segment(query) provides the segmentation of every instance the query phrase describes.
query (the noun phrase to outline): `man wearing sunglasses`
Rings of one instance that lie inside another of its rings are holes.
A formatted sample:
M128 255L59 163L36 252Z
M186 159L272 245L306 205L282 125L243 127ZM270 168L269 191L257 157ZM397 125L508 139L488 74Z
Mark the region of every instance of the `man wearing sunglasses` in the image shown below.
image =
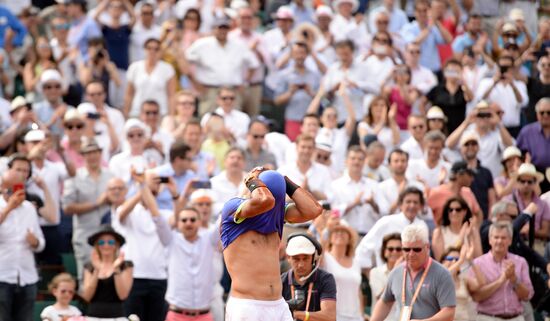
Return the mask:
M72 107L64 103L63 99L64 89L62 85L64 80L60 73L56 70L52 69L47 69L41 75L39 85L42 90L44 99L33 104L33 109L37 117L49 130L52 134L56 135L60 139L63 133L63 117L68 108Z
M383 321L386 317L395 303L401 312L400 320L427 320L452 321L454 317L456 302L453 279L447 269L439 263L430 258L429 230L423 225L409 225L403 229L401 236L405 262L394 268L388 279L387 285L380 299L375 305L371 321Z
M264 148L266 134L269 133L269 124L265 118L263 116L257 117L252 120L248 128L248 132L246 136L246 143L245 155L246 163L245 170L249 171L258 166L264 166L272 168L277 168L277 163L274 154Z
M524 153L528 152L530 154L532 163L536 167L538 171L545 172L548 167L550 167L550 140L547 138L550 137L550 98L546 97L539 100L535 106L535 110L537 117L537 122L523 127L517 139L517 146ZM548 180L544 180L540 187L543 193L550 190L550 183Z

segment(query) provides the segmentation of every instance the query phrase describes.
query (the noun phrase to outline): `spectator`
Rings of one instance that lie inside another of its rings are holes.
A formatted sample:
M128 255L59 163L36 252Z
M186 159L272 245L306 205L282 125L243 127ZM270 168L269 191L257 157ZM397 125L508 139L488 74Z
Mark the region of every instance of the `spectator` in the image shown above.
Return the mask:
M291 46L291 60L293 64L280 72L280 79L279 86L276 91L275 104L285 107L285 133L293 142L299 134L299 129L301 121L307 112L309 103L319 88L320 77L317 73L309 68L305 63L306 59L309 54L309 48L305 43L297 42Z
M56 300L55 304L46 307L41 311L40 316L41 320L56 321L62 321L64 318L77 317L82 315L81 311L76 307L70 304L76 291L77 282L69 273L60 273L54 277L48 285L48 289L55 298Z
M311 299L296 305L290 308L294 318L302 320L307 320L310 316L324 318L332 320L336 320L336 311L337 289L333 275L319 268L319 257L322 252L322 246L317 241L307 234L299 233L288 236L287 242L286 253L291 269L281 275L283 298L286 300L297 299L297 292L301 294L304 298L310 297Z
M105 161L109 160L111 153L115 153L119 147L119 142L117 134L114 127L107 114L104 112L100 114L92 103L84 102L77 107L78 112L84 116L85 125L83 129L83 137L92 138L96 140L103 150L102 156Z
M120 206L125 202L128 191L126 184L122 179L116 177L112 177L109 181L107 185L107 193L106 195L108 203L110 206L110 210L102 217L101 224L111 224L116 218L116 209Z
M205 151L201 150L201 148L203 137L203 132L200 123L197 119L190 119L184 127L181 137L176 137L176 140L181 139L190 147L192 158L191 169L195 172L196 176L202 179L208 179L218 173L218 167L216 163L216 160L213 155Z
M181 138L183 132L186 125L193 117L196 111L196 100L195 96L192 92L188 91L180 91L175 94L175 108L174 106L175 115L167 115L163 117L161 125L162 129L170 134L175 138Z
M269 124L265 123L262 118L254 118L251 122L248 128L248 132L246 138L246 143L245 156L246 162L245 171L250 171L254 168L260 166L276 170L277 166L276 160L274 155L263 147L265 140L265 136L269 131Z
M378 190L378 183L370 178L363 177L362 172L363 165L367 154L358 146L353 146L348 150L346 162L345 174L332 182L330 187L329 198L332 208L339 210L341 217L361 235L367 234L372 227L381 216L387 213L387 206Z
M220 238L218 226L213 226L207 230L201 227L201 217L196 209L187 207L177 214L177 230L168 233L167 237L170 242L168 249L168 270L169 280L166 300L169 304L169 310L166 320L179 320L181 315L200 317L204 320L213 320L211 309L211 301L214 294L214 289L217 282L215 268L215 260L220 260L218 243Z
M68 90L64 98L67 104L75 106L80 102L80 91L77 85L78 78L75 74L76 66L76 58L74 54L71 55L70 45L68 41L69 30L71 25L67 16L61 15L61 11L54 14L56 14L48 25L51 30L52 36L49 41L53 54L54 59L57 63L59 71L68 86ZM57 6L65 7L65 3L58 3Z
M140 319L162 321L167 309L164 299L167 286L167 261L164 253L169 242L159 231L163 229L163 222L172 214L171 210L162 208L155 199L159 194L161 187L166 190L175 190L175 182L173 178L169 178L167 183L162 183L161 178L154 170L149 170L142 174L137 174L134 170L132 173L133 181L140 185L140 189L116 209L116 219L113 225L124 235L129 243L123 247L125 255L133 264L133 283L125 304L127 314L136 314Z
M475 197L469 186L470 186L473 181L474 173L472 169L468 168L466 161L459 161L452 164L452 166L450 170L449 181L438 186L432 188L428 191L427 204L433 211L435 223L438 225L442 223L442 217L446 202L450 198L454 196L458 196L462 198L466 201L467 205L477 222L481 222L483 218L483 214ZM440 258L436 256L438 261Z
M83 286L80 295L83 299L89 303L86 316L96 318L120 318L125 317L124 307L123 303L127 298L132 287L133 281L132 277L133 269L133 263L124 259L124 253L120 251L120 247L125 243L124 237L115 231L108 225L102 225L100 228L88 237L88 244L92 247L90 257L90 262L85 265L84 270Z
M477 139L480 147L478 156L481 161L481 164L489 169L494 177L498 176L501 169L500 159L501 155L500 151L513 144L513 138L502 123L502 118L498 114L496 108L490 106L484 101L478 102L475 108L455 131L450 134L446 142L448 148L454 149L457 143L470 141L465 137L477 135Z
M176 91L182 90L182 83L185 88L190 88L191 85L189 80L185 74L189 73L190 67L184 56L184 51L182 47L181 27L176 19L170 18L162 23L162 28L161 35L159 39L161 43L161 59L171 65L175 73L176 87Z
M259 67L259 63L255 54L245 45L239 41L227 37L230 27L230 20L226 17L216 18L214 25L214 35L202 38L193 43L186 51L186 57L196 68L192 76L200 90L201 94L199 108L199 113L201 116L215 109L215 98L220 94L220 87L232 87L238 90L238 98L235 92L239 110L241 107L242 100L240 95L244 89L244 85L246 81L250 80L255 69ZM246 69L248 72L244 78L243 73Z
M431 131L424 136L423 143L425 151L425 155L423 159L412 159L409 164L406 174L407 178L413 180L415 179L423 183L428 188L433 188L442 184L447 180L449 171L452 166L441 157L442 151L445 144L445 137L440 131Z
M399 233L393 233L384 235L380 252L382 254L381 258L384 263L375 267L370 270L368 279L372 295L373 295L371 311L374 311L374 307L376 303L381 297L387 284L388 278L391 271L403 260L401 237ZM398 320L399 312L396 307L392 307L387 320Z
M359 7L359 1L355 0L340 0L333 3L333 7L336 14L330 25L330 30L333 36L335 42L354 39L355 37L360 38L361 30L361 24L354 19L353 14ZM366 26L363 25L364 30L366 31Z
M201 37L201 33L198 31L201 29L202 21L201 15L200 11L194 8L188 8L183 17L183 23L181 33L181 45L183 50L186 50L194 42Z
M478 320L494 320L504 317L512 319L514 318L523 319L522 315L523 311L522 301L527 301L533 296L533 288L529 278L527 262L522 257L508 252L508 248L512 242L512 237L513 233L511 223L495 223L491 225L489 235L491 247L491 251L475 259L473 272L479 284L479 288L471 294L477 304ZM507 304L501 305L505 297Z
M336 302L337 319L354 320L364 320L363 314L365 301L361 294L361 269L355 257L355 247L357 243L357 234L353 228L343 225L336 225L328 230L327 241L325 245L326 253L324 260L323 265L327 272L333 275L336 283L336 290L337 295ZM360 293L359 297L356 293Z
M316 199L326 199L329 192L330 181L331 182L329 169L325 166L312 161L312 158L315 146L315 140L313 137L306 134L301 134L296 140L296 146L297 160L293 163L289 163L283 166L279 167L278 171L283 175L287 176L292 180L299 183L302 188L309 190Z
M299 25L303 23L315 23L314 14L314 10L303 0L293 0L289 5L290 10L292 10L296 25Z
M478 229L480 221L474 216L466 200L459 196L452 196L445 201L442 212L441 224L434 229L432 239L432 249L434 257L439 261L444 259L444 254L454 248L459 248L467 244L473 247L473 257L477 257L483 254L481 245L481 241Z
M366 83L368 92L374 95L381 95L384 84L391 77L396 65L392 39L388 31L379 31L373 35L370 51L364 60L360 65L364 68L367 85Z
M15 47L19 47L23 45L23 41L27 33L25 26L21 24L21 23L9 8L3 5L0 8L0 17L4 17L6 24L3 24L0 30L0 47L5 49L9 53ZM15 34L10 34L8 30L15 32Z
M440 21L436 21L430 22L429 17L429 12L431 8L430 2L426 0L421 1L416 1L414 5L415 21L409 23L401 28L401 34L407 43L411 43L413 42L420 43L421 52L419 61L421 65L429 69L433 72L439 72L441 68L441 64L437 45L445 43L450 43L452 40L452 36L442 25Z
M366 157L362 172L364 176L365 176L377 182L381 182L391 176L390 172L384 163L386 152L384 145L377 141L369 143L366 149Z
M388 19L387 23L389 32L394 33L398 33L404 25L408 24L408 19L404 11L399 8L399 6L396 6L394 0L383 0L379 6L372 9L369 14L369 28L374 34L377 30L375 20L378 13L384 12L388 15Z
M527 93L529 98L529 102L525 110L525 114L527 118L527 122L530 123L537 121L535 106L542 98L546 97L550 97L550 56L544 55L538 60L537 65L538 76L528 78L527 85Z
M144 101L150 99L154 99L159 103L161 116L174 114L172 100L174 96L176 88L176 80L174 76L175 72L171 65L165 62L160 60L160 41L155 38L150 38L145 41L144 46L146 50L145 59L133 62L129 67L126 75L127 79L126 96L125 96L123 112L126 117L130 116L134 117L138 115L141 106Z
M110 106L106 103L106 93L105 88L102 82L98 81L92 81L85 86L85 99L94 105L97 112L100 116L106 117L112 125L117 137L124 137L124 129L125 119L122 113L117 109Z
M88 262L91 249L85 241L100 225L101 220L108 208L106 189L108 181L111 179L112 175L107 169L101 167L101 147L92 139L84 139L79 152L84 156L84 166L77 170L75 177L69 179L64 182L62 205L64 214L72 216L73 224L73 236L72 241L77 267L78 279L82 279L84 264Z
M427 121L425 117L420 115L410 115L407 119L407 132L403 133L402 138L408 137L402 142L401 147L404 151L408 153L411 160L420 159L424 158L424 151L425 149L424 138L427 132Z
M440 107L436 106L433 106L427 111L426 116L428 127L428 131L436 130L441 132L445 134L446 133L448 133L446 124L447 122L447 118L446 116Z
M440 320L451 321L454 316L456 303L455 292L448 290L454 288L453 280L449 272L440 264L429 257L429 247L428 230L425 226L409 225L403 229L401 235L404 254L405 264L397 266L388 278L388 283L381 298L377 303L374 309L371 320L375 321L384 320L397 300L401 313L406 313L410 319L420 319L434 317ZM415 288L420 289L425 280L435 289L431 291L418 291L408 302L405 292L409 271L411 275L410 279L412 283L409 288L413 288L415 278L419 276L422 270L422 276ZM418 303L414 305L418 297Z
M452 43L452 47L453 53L456 58L461 58L466 48L471 47L477 46L481 46L481 50L484 51L488 40L489 40L489 35L482 30L483 17L477 13L469 14L466 21L464 25L465 32L461 35L456 36Z
M373 98L370 103L367 114L363 120L359 124L357 129L360 141L363 141L364 137L368 135L376 135L377 140L383 144L388 154L391 150L400 143L400 137L399 128L396 122L397 106L395 103L389 107L386 99L379 96Z
M217 202L215 205L215 212L219 212L223 207L224 203L236 195L240 195L245 189L244 181L245 175L244 171L246 158L245 157L245 152L241 149L237 147L232 147L226 152L224 162L224 170L217 175L211 178L212 190L215 196Z
M54 69L50 69L42 72L39 82L35 85L39 87L43 93L44 99L33 104L33 109L39 121L42 122L57 139L61 138L63 131L62 124L65 113L69 107L68 105L63 102L63 79L60 73Z
M537 123L526 125L521 131L517 141L518 148L524 153L528 153L533 164L540 171L544 172L550 165L550 154L548 154L550 147L547 137L550 136L550 98L543 98L535 105L535 110L537 114ZM546 181L541 187L543 193L550 189L550 182Z
M383 264L382 257L380 252L383 238L388 234L400 232L408 225L423 225L427 227L426 223L418 217L422 210L425 204L423 192L415 187L406 187L399 195L399 199L398 203L400 208L400 213L393 215L387 215L380 218L374 225L369 232L358 244L356 251L362 269L369 269Z
M517 171L523 162L523 157L521 151L515 146L508 146L504 151L502 155L502 160L503 168L502 175L498 176L494 181L495 188L497 195L499 199L511 194L517 183Z
M447 128L449 132L453 132L462 122L465 118L466 114L466 105L473 99L473 95L469 88L462 83L462 65L458 60L450 59L445 62L444 67L443 76L444 82L431 89L427 96L428 101L433 105L439 106L448 118Z
M384 10L380 10L375 13L374 18L374 29L370 29L376 34L378 32L384 32L389 34L392 41L391 56L395 59L401 59L405 49L406 44L399 34L399 30L393 32L390 26L391 22L391 13L384 8ZM372 35L368 35L365 46L363 46L366 51L370 50L372 41ZM372 17L372 13L369 17L369 25L373 15ZM395 9L400 10L399 8L395 7Z
M33 254L44 250L45 241L38 222L38 215L34 207L30 202L25 200L25 189L20 187L24 184L26 177L14 171L7 171L2 174L2 182L0 186L2 190L2 196L0 200L0 272L0 288L2 292L2 298L0 302L0 320L31 320L37 291L37 283L39 279Z
M401 130L405 130L407 124L406 122L409 116L413 111L413 105L418 98L419 94L418 90L411 86L411 70L405 65L397 65L395 68L391 76L394 85L384 86L383 91L383 95L391 105L396 104L395 120Z
M519 211L523 211L529 203L534 203L537 205L537 209L535 217L535 238L540 239L544 244L550 233L550 208L548 204L540 199L536 192L537 190L536 186L544 179L544 175L536 171L536 169L533 164L525 163L518 168L517 173L516 186L510 195L506 196L505 200L514 201L517 205ZM538 244L541 253L542 253L544 246L543 244ZM521 232L526 235L526 229Z
M190 147L182 140L177 140L171 146L169 152L169 162L158 167L154 171L160 178L168 179L168 183L160 190L153 190L156 197L156 202L160 210L173 210L173 202L184 190L187 184L197 176L192 170L191 167L192 156Z
M160 123L160 107L155 100L147 100L142 103L139 119L150 128L150 135L145 147L159 159L159 164L164 162L164 161L168 156L170 147L174 140L172 136L159 127Z
M520 121L521 109L528 105L529 98L527 95L527 90L525 85L522 81L515 79L513 72L514 59L509 56L501 56L498 60L498 65L499 69L492 78L486 78L481 80L475 94L476 101L485 100L489 100L498 104L503 109L502 124L510 133L514 138L518 135L520 128Z
M473 171L473 181L470 186L470 187L480 207L483 214L483 220L487 219L489 210L497 200L497 194L493 182L493 177L489 169L481 165L481 163L477 156L480 148L478 136L474 135L468 135L461 139L461 145L460 150L462 157L467 164L468 168ZM508 147L512 149L516 147Z
M66 160L66 162L72 164L76 170L84 166L84 157L80 154L80 150L85 124L85 117L78 112L78 110L73 108L66 111L63 120L64 135L60 142L60 147L63 151L62 155Z
M202 144L201 150L214 156L216 161L217 167L223 168L223 158L226 152L231 148L231 144L235 142L233 136L224 123L224 117L216 113L215 113L208 116L208 118L204 125L205 133L205 138Z
M201 188L193 191L189 197L189 205L194 208L199 212L201 224L200 224L202 228L208 228L214 225L217 220L217 213L213 213L213 205L215 201L215 197L212 192L210 188Z
M136 5L135 10L140 14L136 18L136 22L133 26L130 38L129 58L131 63L145 59L144 43L149 39L160 39L161 28L154 22L154 4L146 2L141 2L140 5Z
M419 44L414 42L406 44L405 59L405 63L411 71L411 85L419 90L424 95L428 93L433 87L437 85L438 81L436 77L433 72L429 69L425 67L420 64L421 48Z
M31 59L26 63L23 72L23 79L25 90L26 91L37 96L36 101L42 100L41 79L41 75L45 70L57 68L57 64L53 56L52 50L47 39L43 37L39 37L36 41L33 54L31 55Z
M87 16L87 2L84 0L69 0L67 4L67 14L71 20L71 27L69 30L68 41L72 50L77 49L80 56L86 61L90 58L88 55L88 41L91 39L96 38L101 36L101 31L93 19L93 18Z

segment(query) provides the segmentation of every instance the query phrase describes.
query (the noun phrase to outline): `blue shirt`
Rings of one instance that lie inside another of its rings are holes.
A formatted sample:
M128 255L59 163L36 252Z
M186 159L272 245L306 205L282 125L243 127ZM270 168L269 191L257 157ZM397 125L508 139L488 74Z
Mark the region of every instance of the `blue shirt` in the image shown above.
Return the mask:
M289 6L294 15L294 26L297 26L301 24L306 22L310 23L315 24L315 15L314 10L307 6L306 5L303 9L299 7L293 2L289 5Z
M398 33L405 25L409 23L408 18L404 11L398 8L394 8L390 13L388 29L390 33ZM380 11L387 11L384 5L380 5L372 10L369 15L369 28L374 35L377 31L375 20L377 15Z
M307 84L312 91L316 93L319 87L320 81L320 76L306 67L304 74L299 74L293 66L290 66L280 72L279 84L276 90L276 96L282 95L288 90L290 86L294 84L298 85ZM313 97L311 97L304 89L298 89L292 96L286 105L285 112L285 120L301 121L305 115L308 107Z
M0 5L0 47L5 48L4 39L7 29L12 29L16 34L12 41L12 45L17 47L22 45L25 37L27 33L25 26L14 16L10 10L5 7Z
M55 109L51 105L49 101L45 100L33 104L33 110L36 115L41 122L45 124L48 123L55 113ZM53 124L48 128L53 134L62 137L64 128L63 127L63 118L61 117ZM71 107L73 106L68 106Z
M69 31L68 39L68 43L74 48L78 48L79 52L86 62L88 58L87 48L88 50L88 40L92 38L97 38L102 37L102 33L97 24L92 18L88 17L84 17L80 19L73 21L71 27Z
M429 34L421 44L420 64L434 72L439 71L441 68L440 58L437 45L446 43L445 42L440 32L436 26L432 26ZM401 34L404 40L408 43L412 42L421 34L421 29L417 21L414 21L402 27Z
M177 188L178 193L182 193L188 181L195 178L196 174L192 171L188 170L183 174L179 176L175 176L175 172L170 162L160 166L155 169L156 173L161 177L172 177L175 181ZM156 198L159 209L164 209L173 210L173 202L171 192L165 187L157 196Z
M465 33L456 37L452 43L452 47L453 53L463 53L465 48L474 46L475 44L477 39L472 38L472 37L469 33ZM486 52L491 52L492 48L492 44L488 41L485 47Z

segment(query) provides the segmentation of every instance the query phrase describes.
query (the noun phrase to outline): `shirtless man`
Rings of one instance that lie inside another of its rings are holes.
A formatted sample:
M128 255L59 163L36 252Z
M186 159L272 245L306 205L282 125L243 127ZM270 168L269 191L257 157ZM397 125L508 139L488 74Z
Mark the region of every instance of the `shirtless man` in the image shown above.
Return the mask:
M221 237L224 258L232 281L231 295L227 302L226 311L226 321L257 320L272 321L292 321L292 315L282 295L282 286L280 280L279 255L279 247L283 230L284 222L297 223L309 221L321 214L322 208L311 194L277 172L260 168L254 168L244 181L250 192L250 198L233 198L226 203L222 212ZM293 204L285 203L285 193L293 200Z

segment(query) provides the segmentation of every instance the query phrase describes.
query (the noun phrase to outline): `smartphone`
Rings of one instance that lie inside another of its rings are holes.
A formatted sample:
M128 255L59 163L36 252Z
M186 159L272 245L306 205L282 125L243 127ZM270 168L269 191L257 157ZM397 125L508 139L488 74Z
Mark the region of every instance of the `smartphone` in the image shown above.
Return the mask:
M211 189L211 185L210 181L194 181L191 186L192 188L199 189Z
M87 116L88 120L89 119L97 120L100 119L100 114L98 113L88 113Z
M500 72L501 74L505 74L509 69L509 66L500 66Z
M160 183L168 183L169 181L169 177L165 177L161 176L160 179Z
M20 190L24 190L24 184L20 183L18 183L13 185L13 193L15 193Z

